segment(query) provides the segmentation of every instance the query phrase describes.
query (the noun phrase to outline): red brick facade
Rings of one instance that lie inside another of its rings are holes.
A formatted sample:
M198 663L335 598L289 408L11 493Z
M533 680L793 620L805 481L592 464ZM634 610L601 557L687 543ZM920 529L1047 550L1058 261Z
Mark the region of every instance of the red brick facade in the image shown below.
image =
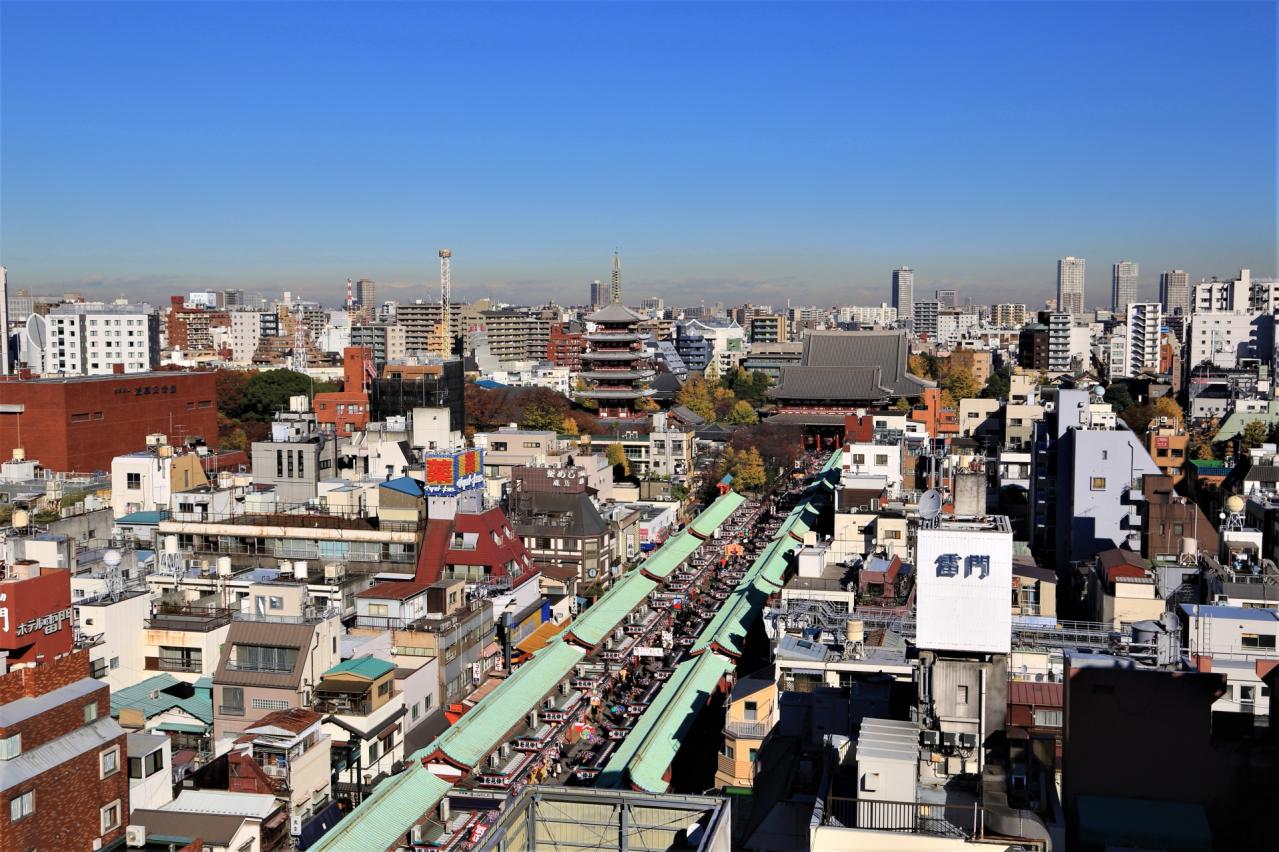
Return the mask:
M551 325L549 333L547 349L547 360L558 366L565 366L576 372L581 370L581 355L585 348L585 342L583 333L565 331L563 323L556 323Z
M126 734L122 733L111 742L82 753L0 793L0 852L34 849L92 849L97 838L105 848L123 837L129 813ZM96 702L96 719L106 718L110 712L108 687L102 683L101 688L8 727L0 727L0 739L20 732L22 753L28 752L85 726L85 707ZM0 676L0 704L26 697L36 697L89 677L88 652L79 651L34 667L19 669ZM34 792L34 812L14 822L11 817L11 802L29 792ZM117 828L100 835L101 808L115 801L119 803ZM118 747L117 770L102 779L101 752Z
M373 377L371 349L362 347L347 347L344 351L344 382L343 391L315 394L314 404L317 423L329 426L339 435L348 435L365 429L370 419L369 397L367 392L368 382Z
M81 378L0 381L0 454L7 460L15 448L23 447L28 458L38 460L46 470L86 472L109 469L114 456L143 450L147 434L162 433L174 442L197 435L214 445L217 440L217 400L214 372L157 372ZM22 406L21 413L9 407Z

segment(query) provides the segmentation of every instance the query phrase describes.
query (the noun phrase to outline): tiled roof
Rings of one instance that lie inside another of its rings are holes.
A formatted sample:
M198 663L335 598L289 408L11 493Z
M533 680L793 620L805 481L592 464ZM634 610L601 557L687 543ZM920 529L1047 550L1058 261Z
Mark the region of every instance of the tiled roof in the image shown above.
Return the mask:
M361 598L403 600L413 597L429 588L431 583L413 581L389 581L377 583L368 588L356 593L356 597Z
M394 664L370 655L346 660L334 666L322 674L323 677L341 674L351 674L373 680L383 676L394 669Z
M610 303L604 307L586 316L587 321L603 323L637 323L643 318L619 303Z

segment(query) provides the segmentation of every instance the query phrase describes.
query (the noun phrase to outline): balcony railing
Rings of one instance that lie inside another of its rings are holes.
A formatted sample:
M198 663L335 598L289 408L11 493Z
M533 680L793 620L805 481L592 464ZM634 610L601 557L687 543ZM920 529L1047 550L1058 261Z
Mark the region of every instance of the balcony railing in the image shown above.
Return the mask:
M156 658L146 658L146 670L191 673L201 673L203 669L201 660L191 660Z
M966 840L976 835L980 816L980 808L976 803L964 805L887 801L832 797L828 801L824 824L852 828L917 834Z
M200 632L208 632L230 623L236 611L222 607L175 606L163 607L143 623L146 628L166 630Z
M764 740L772 730L773 724L755 721L727 721L725 725L725 731L736 737Z

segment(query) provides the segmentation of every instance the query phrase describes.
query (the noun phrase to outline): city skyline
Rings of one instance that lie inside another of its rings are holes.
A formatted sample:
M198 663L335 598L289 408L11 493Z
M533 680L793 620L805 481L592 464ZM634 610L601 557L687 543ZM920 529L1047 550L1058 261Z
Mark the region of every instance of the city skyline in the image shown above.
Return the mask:
M1033 306L1054 295L1053 261L1068 254L1092 259L1086 306L1107 304L1110 264L1129 257L1146 267L1138 297L1153 298L1160 269L1186 269L1193 280L1249 267L1260 277L1275 275L1275 220L1274 183L1273 7L1268 4L940 4L860 4L740 7L728 20L712 6L481 7L329 4L297 10L271 6L80 6L72 16L55 4L5 4L2 42L6 156L0 179L0 252L13 288L151 299L205 287L298 292L325 302L340 302L346 277L377 280L379 298L431 298L435 291L435 245L453 246L458 297L524 302L576 301L592 279L608 280L612 248L621 248L627 297L703 294L707 300L874 304L888 301L890 269L910 264L922 293L951 286L976 302L1024 301ZM1238 65L1189 67L1179 57L1206 44L1231 44ZM891 46L907 34L930 59L902 68ZM999 63L967 61L998 30ZM1233 141L1229 157L1203 157L1228 123ZM306 37L282 43L272 35L303 20ZM1172 124L1180 131L1151 147L1148 129ZM882 139L868 129L886 124L909 131ZM350 48L363 48L360 63L331 61ZM621 26L631 35L624 43L596 37ZM570 51L573 61L542 62L547 52ZM1035 36L1048 27L1060 34L1048 44ZM76 57L51 68L44 56Z

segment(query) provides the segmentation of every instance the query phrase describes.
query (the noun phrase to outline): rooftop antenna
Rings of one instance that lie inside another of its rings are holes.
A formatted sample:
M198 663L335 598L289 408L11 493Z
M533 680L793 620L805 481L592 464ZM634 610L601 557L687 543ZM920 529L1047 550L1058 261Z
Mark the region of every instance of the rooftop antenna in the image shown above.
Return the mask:
M105 569L106 592L111 601L119 601L124 589L123 576L120 567L122 560L122 554L117 549L108 549L103 556L103 562Z

